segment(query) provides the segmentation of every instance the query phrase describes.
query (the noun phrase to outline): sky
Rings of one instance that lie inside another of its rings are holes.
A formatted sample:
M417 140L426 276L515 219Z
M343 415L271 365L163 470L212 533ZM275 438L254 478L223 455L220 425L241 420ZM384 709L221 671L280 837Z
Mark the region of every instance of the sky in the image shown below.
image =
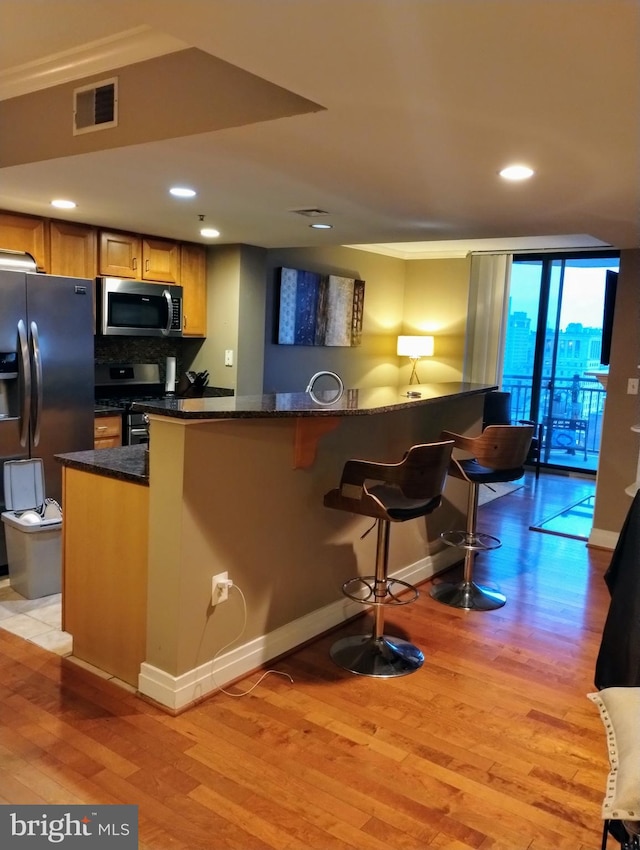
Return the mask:
M603 267L574 267L567 265L565 269L560 329L564 330L569 323L579 323L586 327L602 327L606 268L617 270L617 262ZM511 312L520 311L527 313L533 320L537 316L540 287L540 275L541 265L537 263L526 264L514 263L512 271L510 296L511 300ZM552 272L552 290L556 295L560 270Z

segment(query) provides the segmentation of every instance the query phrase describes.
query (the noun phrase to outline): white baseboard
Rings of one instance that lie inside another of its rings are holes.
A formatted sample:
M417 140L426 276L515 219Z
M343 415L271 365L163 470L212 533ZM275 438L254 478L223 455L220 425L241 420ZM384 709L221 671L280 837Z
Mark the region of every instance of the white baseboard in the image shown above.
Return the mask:
M138 692L173 711L178 711L214 692L226 684L262 667L269 661L291 651L302 644L339 625L362 611L362 605L345 598L336 601L255 639L176 677L145 662L141 666L138 682ZM429 556L394 573L392 577L414 584L420 584L460 560L460 553L456 548L448 547L433 556Z
M614 550L617 544L619 536L618 532L612 532L594 528L592 528L588 540L588 545L591 546L606 549Z

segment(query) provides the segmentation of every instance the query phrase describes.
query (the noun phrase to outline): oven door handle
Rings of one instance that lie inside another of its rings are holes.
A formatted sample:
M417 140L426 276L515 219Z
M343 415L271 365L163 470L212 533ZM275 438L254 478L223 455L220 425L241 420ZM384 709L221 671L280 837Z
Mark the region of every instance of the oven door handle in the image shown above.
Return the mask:
M129 429L129 434L132 436L148 436L148 428L144 427L139 428L133 427Z

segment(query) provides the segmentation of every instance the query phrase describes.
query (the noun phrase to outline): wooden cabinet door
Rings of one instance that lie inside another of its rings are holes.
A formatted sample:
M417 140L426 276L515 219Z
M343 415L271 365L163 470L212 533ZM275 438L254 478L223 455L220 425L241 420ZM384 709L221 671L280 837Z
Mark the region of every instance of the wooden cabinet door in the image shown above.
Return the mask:
M122 418L118 415L108 416L96 416L94 420L94 449L118 447L122 445Z
M146 658L148 529L149 487L70 468L63 467L63 501L65 512L65 531L62 544L63 581L62 604L62 625L73 637L74 656L136 687L141 664Z
M12 213L0 213L0 248L32 254L40 271L49 272L49 255L48 233L45 220L40 218Z
M181 277L180 282L183 288L183 334L187 336L206 336L207 330L207 319L206 310L207 304L206 281L206 248L202 245L183 243L181 247Z
M180 255L178 243L150 237L142 237L142 255L143 259L141 276L144 280L168 283L178 283L180 272Z
M50 274L93 279L97 276L97 230L93 226L71 223L58 220L50 220Z
M130 278L139 278L141 265L141 241L139 236L135 234L100 231L99 258L99 275Z

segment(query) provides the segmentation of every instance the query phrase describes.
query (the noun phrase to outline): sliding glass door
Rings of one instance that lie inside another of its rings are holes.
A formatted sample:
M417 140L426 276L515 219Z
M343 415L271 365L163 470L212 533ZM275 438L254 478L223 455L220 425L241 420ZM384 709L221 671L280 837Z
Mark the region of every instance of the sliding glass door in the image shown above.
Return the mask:
M514 419L531 419L542 425L542 462L545 466L596 473L606 388L608 329L618 267L618 254L515 256L512 265L502 384L502 389L512 392L512 410Z

